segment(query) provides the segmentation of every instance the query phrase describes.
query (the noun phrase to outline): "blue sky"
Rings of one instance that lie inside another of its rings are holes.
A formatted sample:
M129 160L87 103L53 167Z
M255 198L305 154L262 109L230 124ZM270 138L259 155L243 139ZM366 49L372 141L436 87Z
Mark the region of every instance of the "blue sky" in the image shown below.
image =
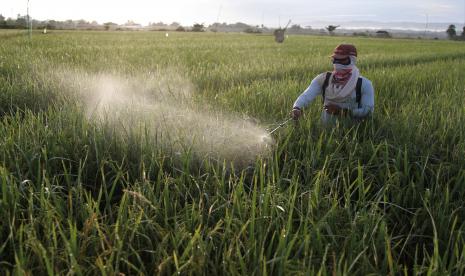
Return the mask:
M130 19L143 24L160 21L167 22L176 21L189 26L195 22L208 24L218 21L232 23L238 21L256 25L263 24L271 26L285 25L290 18L293 23L300 24L304 26L316 20L333 21L348 21L363 20L388 22L395 21L404 21L425 22L427 17L430 22L463 23L465 19L465 0L348 0L344 1L288 0L257 0L253 1L241 0L198 0L194 1L184 0L158 1L140 0L30 0L30 12L33 17L41 20L50 19L64 20L69 19L76 19L95 20L100 23L110 21L118 23L123 23ZM0 13L7 17L16 17L17 13L26 14L27 0L0 0Z

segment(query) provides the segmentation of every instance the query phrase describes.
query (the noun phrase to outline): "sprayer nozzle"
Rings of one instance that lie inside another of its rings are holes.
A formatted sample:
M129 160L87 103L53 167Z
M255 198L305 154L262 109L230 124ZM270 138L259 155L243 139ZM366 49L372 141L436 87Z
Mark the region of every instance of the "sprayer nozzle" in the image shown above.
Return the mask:
M271 144L273 141L271 137L269 136L271 135L265 134L263 135L261 135L260 138L260 142L268 144Z

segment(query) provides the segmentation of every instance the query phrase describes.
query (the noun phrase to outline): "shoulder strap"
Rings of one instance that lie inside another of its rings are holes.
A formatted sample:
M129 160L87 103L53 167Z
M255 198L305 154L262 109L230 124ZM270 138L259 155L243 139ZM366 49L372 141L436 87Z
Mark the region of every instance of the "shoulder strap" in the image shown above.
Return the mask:
M356 101L358 105L358 108L361 108L361 93L362 79L360 76L357 81L356 88Z
M325 78L325 80L322 87L322 96L323 102L324 104L325 97L325 93L327 86L328 88L330 78L332 73L333 72L327 72Z

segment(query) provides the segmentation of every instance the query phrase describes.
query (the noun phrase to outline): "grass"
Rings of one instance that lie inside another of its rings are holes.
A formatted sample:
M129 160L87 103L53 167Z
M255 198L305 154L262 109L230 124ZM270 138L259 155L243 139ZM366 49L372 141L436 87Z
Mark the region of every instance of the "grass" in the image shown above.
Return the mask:
M282 44L276 44L271 36L173 33L167 39L162 32L55 32L45 35L34 35L30 42L25 36L3 30L0 34L0 115L0 266L1 274L210 274L392 274L463 274L465 269L465 211L463 207L465 172L463 167L465 144L465 119L463 105L465 49L460 42L441 41L292 36ZM103 72L137 77L152 72L176 72L192 82L194 95L192 100L211 109L257 119L265 126L284 120L295 99L316 74L330 69L328 54L341 41L354 43L360 49L359 68L374 83L376 94L375 114L370 120L356 127L328 129L319 126L319 99L305 111L305 119L297 126L290 126L278 132L272 155L258 158L247 168L234 168L220 160L206 158L186 145L174 155L162 133L138 124L123 128L106 120L89 120L79 96L71 93L54 73L64 69L96 74Z

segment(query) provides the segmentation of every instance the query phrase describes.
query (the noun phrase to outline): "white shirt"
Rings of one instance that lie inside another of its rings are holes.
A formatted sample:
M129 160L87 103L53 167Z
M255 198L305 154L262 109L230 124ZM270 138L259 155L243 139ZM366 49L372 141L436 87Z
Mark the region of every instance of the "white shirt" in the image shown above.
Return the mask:
M334 104L342 108L350 109L352 113L352 117L360 119L365 117L374 112L374 90L371 81L361 76L362 80L360 108L358 106L356 99L356 89L353 90L350 97L348 97L346 101L342 102L335 103L329 102L326 98L324 104ZM326 77L326 73L322 73L313 79L311 83L305 91L298 97L293 106L302 109L304 108L316 98L317 96L322 94L322 89L324 81ZM323 109L322 119L325 121L329 119L332 115L328 114Z

